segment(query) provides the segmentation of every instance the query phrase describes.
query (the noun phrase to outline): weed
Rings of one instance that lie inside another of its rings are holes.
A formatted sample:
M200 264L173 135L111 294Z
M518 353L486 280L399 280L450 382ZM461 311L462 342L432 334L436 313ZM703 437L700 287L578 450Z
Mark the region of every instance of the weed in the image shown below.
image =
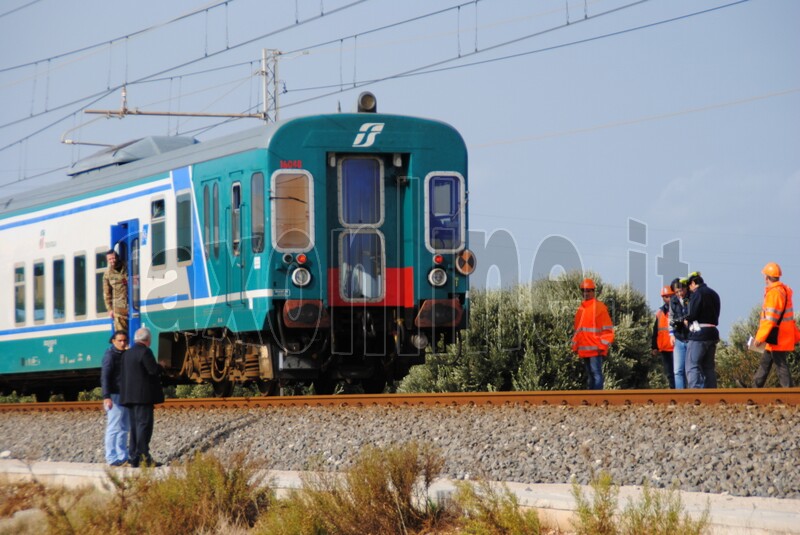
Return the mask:
M477 535L537 535L541 532L538 515L535 511L521 511L517 497L504 486L500 487L487 481L482 481L475 483L459 482L453 499L455 506L461 515L464 532Z
M593 493L592 501L585 497L577 481L573 481L572 492L577 504L576 519L573 523L577 535L667 535L678 533L685 535L701 535L709 531L709 504L698 520L692 520L688 513L684 513L680 492L674 489L662 491L651 489L648 484L644 485L641 498L638 502L630 499L624 511L617 517L619 489L607 472L601 471L599 475L594 475L590 483Z
M669 535L677 533L684 535L700 535L708 531L709 515L708 505L699 519L695 521L686 513L681 514L683 509L680 492L674 489L663 491L657 491L650 488L649 484L644 484L641 501L635 504L631 499L622 514L620 521L622 535Z
M584 494L576 479L572 482L572 493L576 503L576 519L574 526L577 535L618 535L619 531L614 518L617 508L619 488L614 484L611 475L602 470L599 475L594 476L590 483L593 493L591 503Z

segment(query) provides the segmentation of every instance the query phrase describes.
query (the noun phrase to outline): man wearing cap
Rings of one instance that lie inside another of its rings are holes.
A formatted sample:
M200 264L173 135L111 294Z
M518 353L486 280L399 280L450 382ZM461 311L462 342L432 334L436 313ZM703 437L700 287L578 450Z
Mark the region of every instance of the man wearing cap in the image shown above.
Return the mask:
M613 324L605 304L595 299L595 285L592 279L587 278L580 284L583 300L576 313L574 323L574 334L572 340L572 349L583 361L588 377L588 390L602 390L604 381L602 367L603 359L608 353L609 348L614 339L614 333Z
M792 379L787 362L787 355L793 351L800 336L793 314L792 290L778 279L783 275L780 266L773 262L769 262L762 270L765 280L765 293L758 331L755 336L755 341L758 346L765 346L765 350L762 356L759 367L754 377L754 386L758 388L763 387L774 362L781 387L792 387Z
M689 329L687 348L686 366L687 388L717 388L717 383L715 364L716 347L720 338L717 326L721 307L720 299L717 293L706 285L700 273L696 271L690 275L688 283L691 294L684 323Z
M669 317L671 297L675 294L670 286L666 286L661 289L661 294L663 305L656 310L656 317L653 328L651 343L652 355L656 356L660 354L664 371L667 378L670 389L675 389L676 385L673 361L674 339L670 336Z
M107 265L107 269L103 276L103 285L104 299L106 308L114 322L114 331L122 331L128 334L128 309L127 286L128 281L126 264L120 260L113 248L106 252Z

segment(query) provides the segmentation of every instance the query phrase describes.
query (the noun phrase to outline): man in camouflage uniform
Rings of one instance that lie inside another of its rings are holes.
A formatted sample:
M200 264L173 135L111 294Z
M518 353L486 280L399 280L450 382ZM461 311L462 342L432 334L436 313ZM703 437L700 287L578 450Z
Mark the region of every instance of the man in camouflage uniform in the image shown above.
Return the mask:
M128 332L128 309L127 288L128 278L126 265L120 259L116 252L112 249L106 253L107 265L107 269L103 277L103 285L105 305L110 315L114 322L114 330L119 331Z

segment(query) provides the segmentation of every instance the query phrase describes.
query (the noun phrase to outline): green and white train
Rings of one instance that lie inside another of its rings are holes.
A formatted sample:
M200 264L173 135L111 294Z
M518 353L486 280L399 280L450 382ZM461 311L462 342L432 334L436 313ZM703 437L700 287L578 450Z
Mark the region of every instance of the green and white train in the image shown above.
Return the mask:
M257 383L263 393L273 393L280 384L313 383L317 393L331 393L338 382L360 383L366 392L382 392L387 382L403 377L413 364L424 362L426 348L443 340L450 343L467 324L469 276L476 264L467 242L467 151L462 137L449 125L426 119L375 113L375 98L367 92L359 97L359 112L294 118L203 143L190 138L152 137L107 149L74 164L67 182L0 201L0 390L74 396L79 390L98 386L101 361L114 327L103 301L102 282L108 248L114 247L127 264L130 331L145 325L153 332L153 350L171 382L211 382L217 395L229 395L234 383Z

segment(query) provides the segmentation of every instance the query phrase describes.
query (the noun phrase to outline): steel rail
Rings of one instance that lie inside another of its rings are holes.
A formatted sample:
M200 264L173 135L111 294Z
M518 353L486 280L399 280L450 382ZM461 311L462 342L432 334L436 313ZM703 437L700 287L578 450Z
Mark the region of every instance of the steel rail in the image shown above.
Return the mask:
M800 388L774 388L769 389L647 390L485 392L421 394L351 394L327 396L306 396L169 399L156 407L161 410L198 408L207 409L240 409L286 407L331 407L336 408L378 406L396 407L473 405L478 406L585 406L672 405L688 404L697 405L730 404L761 405L800 405ZM102 410L102 403L98 401L85 402L9 403L0 404L0 412L29 412Z

